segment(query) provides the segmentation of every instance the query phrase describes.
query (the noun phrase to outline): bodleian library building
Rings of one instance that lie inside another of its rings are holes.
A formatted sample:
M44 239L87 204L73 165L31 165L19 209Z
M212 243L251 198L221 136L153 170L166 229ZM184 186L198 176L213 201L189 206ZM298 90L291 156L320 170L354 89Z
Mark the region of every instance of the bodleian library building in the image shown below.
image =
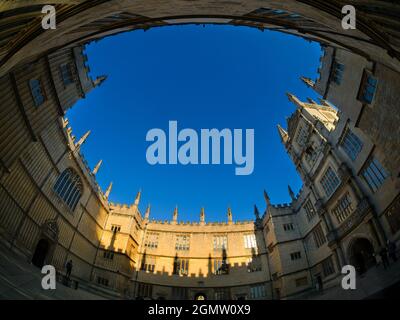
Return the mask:
M207 208L199 208L199 221L185 222L179 220L179 208L171 208L171 219L166 221L152 220L150 207L140 212L141 191L137 193L131 204L118 204L108 201L113 185L102 191L96 181L96 175L101 173L101 161L93 168L89 167L80 148L90 136L90 131L76 139L64 113L93 90L100 90L106 76L91 79L85 45L94 40L119 32L177 23L160 16L180 16L187 21L187 10L178 4L169 11L161 6L150 9L124 1L55 1L59 16L59 27L45 36L38 26L42 1L5 1L0 8L0 244L35 266L54 265L60 278L64 276L66 262L72 260L74 266L71 278L82 287L107 297L131 299L298 299L318 296L320 289L340 290L343 266L352 264L367 286L386 286L390 283L374 282L381 273L396 281L396 269L384 270L380 265L379 251L389 243L400 245L400 40L396 15L400 15L400 7L383 1L365 1L373 4L360 6L360 26L349 36L340 29L333 35L335 17L326 13L320 1L312 1L305 9L303 1L271 1L271 7L259 8L258 1L246 1L241 13L227 5L212 16L213 22L269 29L278 24L288 33L321 43L322 51L317 80L305 76L298 80L312 88L322 97L318 100L302 101L293 94L286 93L294 108L286 123L277 124L277 135L304 183L297 195L288 187L291 203L275 204L266 191L259 191L265 200L265 208L254 207L254 220L237 222L231 209L227 207L225 222L207 222ZM200 20L211 1L198 1L204 5L192 8ZM374 34L370 25L382 26ZM230 17L223 19L222 12Z

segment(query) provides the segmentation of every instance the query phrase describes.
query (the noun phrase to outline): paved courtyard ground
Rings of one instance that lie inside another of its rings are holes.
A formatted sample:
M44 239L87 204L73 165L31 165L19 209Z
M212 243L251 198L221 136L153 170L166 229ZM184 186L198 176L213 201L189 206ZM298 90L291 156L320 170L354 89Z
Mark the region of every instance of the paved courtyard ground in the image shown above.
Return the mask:
M76 300L93 300L106 299L103 295L88 291L82 288L76 290L65 286L57 281L56 290L44 290L41 286L42 275L40 270L15 253L10 250L0 243L0 299L24 299L33 300L37 299ZM388 269L384 270L382 264L372 268L365 274L357 278L357 290L344 290L340 287L326 288L323 293L307 293L301 298L306 299L328 300L337 299L353 300L351 299L380 299L385 298L396 299L400 299L400 259L396 263L392 263Z
M369 269L366 273L361 276L357 276L356 283L356 290L345 290L338 286L326 289L323 293L315 293L308 297L308 299L329 300L337 299L346 300L377 299L400 299L400 259L395 263L391 262L390 266L385 270L382 265L378 265Z
M41 286L41 281L43 276L38 268L30 264L25 260L11 251L2 244L0 244L0 299L14 299L35 300L40 299L45 300L49 299L62 300L92 300L105 299L100 296L82 289L78 289L76 290L65 286L57 281L56 290L44 290Z

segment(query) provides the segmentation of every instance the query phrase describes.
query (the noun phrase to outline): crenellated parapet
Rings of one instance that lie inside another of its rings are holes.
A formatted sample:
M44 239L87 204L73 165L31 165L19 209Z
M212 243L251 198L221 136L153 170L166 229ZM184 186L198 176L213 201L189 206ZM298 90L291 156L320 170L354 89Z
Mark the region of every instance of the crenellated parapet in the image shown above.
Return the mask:
M161 220L153 219L149 221L152 224L166 225L187 226L206 226L204 227L218 226L225 227L231 225L243 225L253 223L255 222L252 220L243 220L228 222L230 221L222 221L206 222L202 225L201 222L195 221L180 221L176 223L173 222L175 221L165 220Z
M280 204L276 204L272 205L272 208L278 209L285 208L290 208L292 206L291 203L282 203Z

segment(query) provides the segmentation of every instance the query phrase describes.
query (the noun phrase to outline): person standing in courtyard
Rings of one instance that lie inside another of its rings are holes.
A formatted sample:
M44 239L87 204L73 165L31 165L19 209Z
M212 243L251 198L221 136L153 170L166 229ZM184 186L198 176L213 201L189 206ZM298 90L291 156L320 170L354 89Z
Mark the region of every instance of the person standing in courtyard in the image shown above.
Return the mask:
M384 269L387 269L388 265L389 267L388 251L386 247L384 246L383 246L379 253L380 256L383 264Z
M73 266L72 260L69 260L66 265L66 269L67 271L66 273L67 281L71 280L70 279L71 274Z
M395 243L389 240L387 241L389 257L395 262L397 261L397 256L396 251L397 247Z
M323 293L323 282L321 276L317 276L316 281L316 287L317 291L320 291L318 292Z

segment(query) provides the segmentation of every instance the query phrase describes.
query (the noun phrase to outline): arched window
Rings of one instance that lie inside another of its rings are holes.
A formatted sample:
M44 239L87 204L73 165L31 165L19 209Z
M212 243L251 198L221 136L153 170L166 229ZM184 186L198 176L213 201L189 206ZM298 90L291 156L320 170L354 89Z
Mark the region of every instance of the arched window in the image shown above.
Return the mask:
M80 199L82 194L83 188L82 182L79 176L73 169L69 168L65 170L58 178L54 186L54 190L57 194L66 204L73 212L75 210L76 206Z

